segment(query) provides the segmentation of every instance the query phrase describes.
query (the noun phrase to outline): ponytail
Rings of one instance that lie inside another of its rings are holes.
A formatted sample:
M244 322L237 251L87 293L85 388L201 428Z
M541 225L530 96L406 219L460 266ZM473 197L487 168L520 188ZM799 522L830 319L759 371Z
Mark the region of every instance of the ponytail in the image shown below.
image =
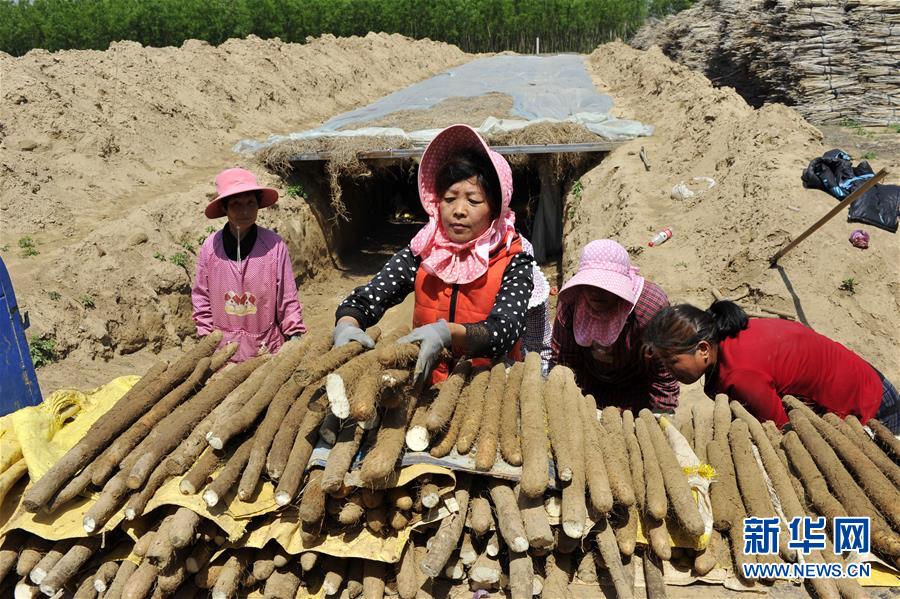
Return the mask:
M706 311L689 304L680 304L664 308L657 313L648 324L644 332L644 347L657 355L669 356L694 352L701 341L715 345L724 339L735 336L748 325L748 316L740 306L730 301L716 301Z
M745 311L737 304L728 300L717 300L707 309L707 313L711 314L715 324L716 334L715 341L719 342L726 338L734 337L742 330L746 329L748 325L749 319Z

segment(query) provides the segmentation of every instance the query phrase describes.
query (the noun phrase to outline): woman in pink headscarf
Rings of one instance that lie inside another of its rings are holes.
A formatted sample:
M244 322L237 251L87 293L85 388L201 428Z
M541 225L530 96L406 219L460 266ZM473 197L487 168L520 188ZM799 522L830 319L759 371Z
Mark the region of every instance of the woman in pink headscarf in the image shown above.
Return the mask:
M673 412L679 403L679 384L658 359L646 358L643 351L643 331L654 315L669 304L666 294L658 285L644 279L632 265L624 246L607 239L590 242L582 251L578 272L560 289L551 343L552 353L551 365L559 364L573 368L579 385L586 394L592 394L600 406L612 405L636 410L646 407L656 412Z
M415 372L417 385L445 379L451 365L438 361L443 349L451 349L454 357L495 359L511 353L518 358L518 343L525 327L525 317L533 287L533 258L522 250L521 240L514 230L514 214L509 208L512 195L512 172L505 158L490 149L473 128L456 124L441 131L423 152L418 175L419 196L429 221L404 249L395 254L369 284L355 289L338 307L333 338L336 346L355 340L370 348L373 344L362 330L377 323L387 309L401 302L411 292L415 292L414 331L399 341L421 343Z
M222 344L237 341L239 346L231 361L239 362L256 355L261 351L277 352L286 338L298 337L306 331L286 243L273 231L256 225L257 210L273 205L278 199L277 190L259 186L254 174L244 169L232 168L220 172L215 179L217 195L206 207L205 214L210 219L228 217L224 227L209 236L199 250L192 293L193 315L198 335L204 336L215 330L223 331Z

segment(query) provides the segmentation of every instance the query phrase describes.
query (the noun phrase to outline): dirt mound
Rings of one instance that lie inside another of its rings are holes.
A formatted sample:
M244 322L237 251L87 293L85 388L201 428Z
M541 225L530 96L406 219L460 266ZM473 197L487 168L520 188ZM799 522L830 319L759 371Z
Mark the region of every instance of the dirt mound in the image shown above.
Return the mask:
M133 352L147 345L157 350L175 345L192 332L189 292L196 248L212 226L223 224L205 220L201 210L213 192L212 177L223 167L249 165L229 149L241 139L310 128L343 111L350 110L469 59L454 46L384 34L370 34L361 38L322 37L302 45L255 38L231 40L217 47L191 40L179 48L145 48L134 42L114 43L108 51L33 51L18 59L0 53L4 83L0 100L0 216L3 232L0 251L11 273L21 305L31 313L32 335L52 335L62 355L75 350L85 358ZM294 189L274 209L261 212L261 222L275 227L289 243L297 276L309 276L329 262L322 234L307 205ZM279 186L281 182L258 165L251 165L265 184ZM19 239L32 239L34 252L18 247Z
M705 307L712 301L711 285L727 296L744 296L743 302L797 313L813 328L855 350L895 381L900 379L900 336L896 324L900 319L900 246L895 235L871 227L848 223L842 215L835 218L781 260L783 271L768 269L768 258L835 205L835 200L821 191L803 190L799 175L810 159L826 151L821 132L784 105L767 105L756 111L730 88L714 88L707 78L667 59L657 48L641 52L618 42L601 46L587 59L596 85L616 99L615 116L639 119L657 126L653 137L631 141L617 149L582 179L582 189L567 198L573 208L567 208L564 271L570 275L577 266L580 247L592 239L610 236L627 246L645 275L662 285L673 301L689 301ZM672 186L699 176L713 177L717 185L703 194L683 201L671 198ZM871 235L870 249L862 252L847 243L851 230L864 227ZM675 237L658 248L646 248L647 241L662 227L672 227ZM897 169L899 156L873 159L873 166ZM855 293L839 290L846 279L853 279ZM638 154L642 146L652 168L647 171ZM896 174L887 179L896 184Z

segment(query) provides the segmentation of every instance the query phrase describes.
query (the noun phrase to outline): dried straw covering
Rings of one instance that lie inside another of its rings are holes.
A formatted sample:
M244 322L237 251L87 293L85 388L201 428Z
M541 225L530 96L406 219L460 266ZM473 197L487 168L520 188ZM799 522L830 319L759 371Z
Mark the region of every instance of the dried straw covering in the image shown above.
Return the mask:
M692 8L642 29L631 42L634 47L645 49L656 44L672 59L704 73L715 82L734 86L754 104L775 101L792 105L810 121L832 124L848 118L870 126L900 122L900 50L897 34L900 23L900 4L893 0L713 0L704 0Z
M290 158L298 154L317 152L330 152L330 157L326 164L326 172L329 178L331 207L337 217L347 220L349 215L342 197L340 178L361 179L373 176L372 165L359 159L359 155L369 151L410 148L414 145L409 139L393 136L361 136L352 138L340 137L323 137L306 140L294 140L277 143L261 151L257 157L265 167L283 177L287 177L291 171ZM489 116L515 119L522 118L511 114L512 99L504 94L490 93L474 98L450 98L426 110L407 110L394 113L373 121L351 125L350 129L364 127L395 127L410 131L441 128L457 123L465 123L477 127ZM601 139L582 125L571 123L538 123L519 130L499 134L487 138L490 145L532 145L595 142ZM558 181L562 181L590 166L596 157L590 154L570 154L552 154L547 158L528 155L507 155L507 159L513 167L533 166L536 160L549 160L550 170Z
M372 172L368 165L359 159L358 155L365 152L389 149L403 149L411 146L411 142L404 138L392 136L380 137L361 136L352 138L334 137L284 141L266 148L259 153L258 158L265 167L286 178L292 170L290 158L299 154L318 152L330 152L330 158L325 165L331 191L331 205L336 216L346 220L349 216L341 196L340 177L365 178L372 176Z

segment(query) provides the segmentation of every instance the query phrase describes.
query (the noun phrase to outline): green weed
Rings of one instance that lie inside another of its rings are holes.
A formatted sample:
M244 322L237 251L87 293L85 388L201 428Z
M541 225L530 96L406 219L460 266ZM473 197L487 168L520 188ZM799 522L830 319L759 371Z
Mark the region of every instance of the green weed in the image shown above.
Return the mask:
M163 253L156 251L158 252L155 252L153 257L157 260L164 262L166 261L166 257Z
M0 252L5 252L3 253L9 252L10 246L9 248L9 244L5 244L2 246L0 246Z
M49 291L48 294L49 299L53 301L57 301L61 298L61 294L59 292L55 291Z
M572 186L571 191L572 195L578 200L581 199L584 187L583 188L583 184L580 180L575 182Z
M861 159L866 160L870 160L875 159L877 155L875 152L871 151L867 151L861 155Z
M896 133L900 134L900 122L896 123L889 123L887 126L888 130L892 131Z
M56 344L56 340L51 337L32 338L29 342L29 351L32 362L35 368L39 368L57 360Z
M40 253L37 249L34 241L31 236L24 236L18 240L18 245L22 250L22 255L25 257L35 256Z
M291 185L286 188L286 193L290 196L296 198L300 198L306 196L304 188L299 184L294 184L296 185Z
M845 118L840 121L840 126L848 128L858 135L869 138L871 138L873 133L866 129L862 124L857 121L849 118Z
M181 267L186 267L187 263L187 256L183 253L179 252L179 253L174 254L169 257L169 262Z
M90 295L86 294L80 297L80 301L82 305L85 309L92 309L96 307L94 299Z
M851 294L855 294L855 287L856 281L852 278L844 279L839 287L839 290L846 291Z
M181 247L187 251L193 253L195 252L195 247L193 243L187 240L186 240L181 243Z

